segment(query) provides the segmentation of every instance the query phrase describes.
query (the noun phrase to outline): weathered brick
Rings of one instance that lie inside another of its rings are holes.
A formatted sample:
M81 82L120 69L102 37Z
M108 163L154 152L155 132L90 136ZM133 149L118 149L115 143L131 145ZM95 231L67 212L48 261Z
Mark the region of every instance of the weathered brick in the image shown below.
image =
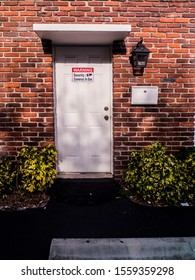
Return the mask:
M16 153L17 149L26 143L35 146L43 146L49 143L54 143L54 120L53 65L53 59L51 45L47 49L32 30L33 23L61 23L128 24L132 25L132 30L124 45L124 49L114 47L112 56L113 66L113 104L114 170L115 176L121 176L122 170L127 165L130 149L141 149L151 142L160 140L168 144L171 150L175 151L181 147L193 145L194 135L194 71L195 35L194 6L193 1L175 1L95 1L67 1L57 0L51 1L27 0L25 1L3 1L0 7L0 20L1 24L0 39L0 118L1 140L0 154L4 153L12 156ZM139 41L140 37L144 37L144 43L151 51L147 67L143 76L134 77L129 59L133 46ZM131 106L131 88L133 86L158 86L159 96L157 105L151 106Z

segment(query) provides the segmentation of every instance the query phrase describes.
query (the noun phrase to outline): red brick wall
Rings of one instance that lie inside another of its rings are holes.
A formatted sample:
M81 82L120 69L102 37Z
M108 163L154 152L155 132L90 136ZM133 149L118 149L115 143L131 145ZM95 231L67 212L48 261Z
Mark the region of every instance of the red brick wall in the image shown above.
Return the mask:
M50 143L54 143L54 112L52 66L52 50L49 43L44 46L32 30L33 23L76 23L129 24L133 27L129 37L125 42L126 53L113 50L113 95L114 143L114 163L115 175L118 176L128 160L129 151L133 148L139 149L146 145L158 140L165 142L171 151L176 151L182 146L192 146L194 134L194 118L195 46L195 2L188 0L155 0L147 1L143 0L131 1L63 1L58 0L50 1L44 0L6 1L2 0L0 4L0 135L0 155L7 155L14 156L19 148L25 144L40 146ZM144 39L144 44L151 52L148 64L142 77L134 77L129 62L129 56L133 45L137 43L142 35ZM131 106L131 87L136 85L159 86L159 100L157 106Z

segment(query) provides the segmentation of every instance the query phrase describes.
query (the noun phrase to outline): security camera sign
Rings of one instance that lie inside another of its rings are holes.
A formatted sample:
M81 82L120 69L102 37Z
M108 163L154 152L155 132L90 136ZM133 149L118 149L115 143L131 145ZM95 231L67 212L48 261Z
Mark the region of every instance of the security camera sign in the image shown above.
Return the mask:
M72 69L72 81L75 82L94 82L94 68L90 67L75 67L73 68Z

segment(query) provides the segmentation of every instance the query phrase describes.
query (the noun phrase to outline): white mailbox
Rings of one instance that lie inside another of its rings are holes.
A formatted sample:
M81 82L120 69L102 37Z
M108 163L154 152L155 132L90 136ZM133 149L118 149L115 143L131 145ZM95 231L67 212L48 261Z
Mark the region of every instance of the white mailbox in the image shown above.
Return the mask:
M158 87L156 86L132 86L131 104L134 105L156 105L158 101Z

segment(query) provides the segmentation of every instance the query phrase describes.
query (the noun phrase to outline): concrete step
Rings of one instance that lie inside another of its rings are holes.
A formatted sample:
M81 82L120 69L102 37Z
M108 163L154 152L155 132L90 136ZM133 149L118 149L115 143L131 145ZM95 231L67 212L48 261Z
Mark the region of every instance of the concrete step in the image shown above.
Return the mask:
M187 260L191 260L195 259L195 237L180 237L176 238L122 238L118 239L116 238L106 239L102 238L98 239L53 239L51 243L49 259L52 260L130 260Z
M113 178L92 178L72 179L68 179L58 178L53 186L51 190L51 196L65 202L68 202L80 204L92 204L102 202L111 199L116 196L118 186L115 182Z

